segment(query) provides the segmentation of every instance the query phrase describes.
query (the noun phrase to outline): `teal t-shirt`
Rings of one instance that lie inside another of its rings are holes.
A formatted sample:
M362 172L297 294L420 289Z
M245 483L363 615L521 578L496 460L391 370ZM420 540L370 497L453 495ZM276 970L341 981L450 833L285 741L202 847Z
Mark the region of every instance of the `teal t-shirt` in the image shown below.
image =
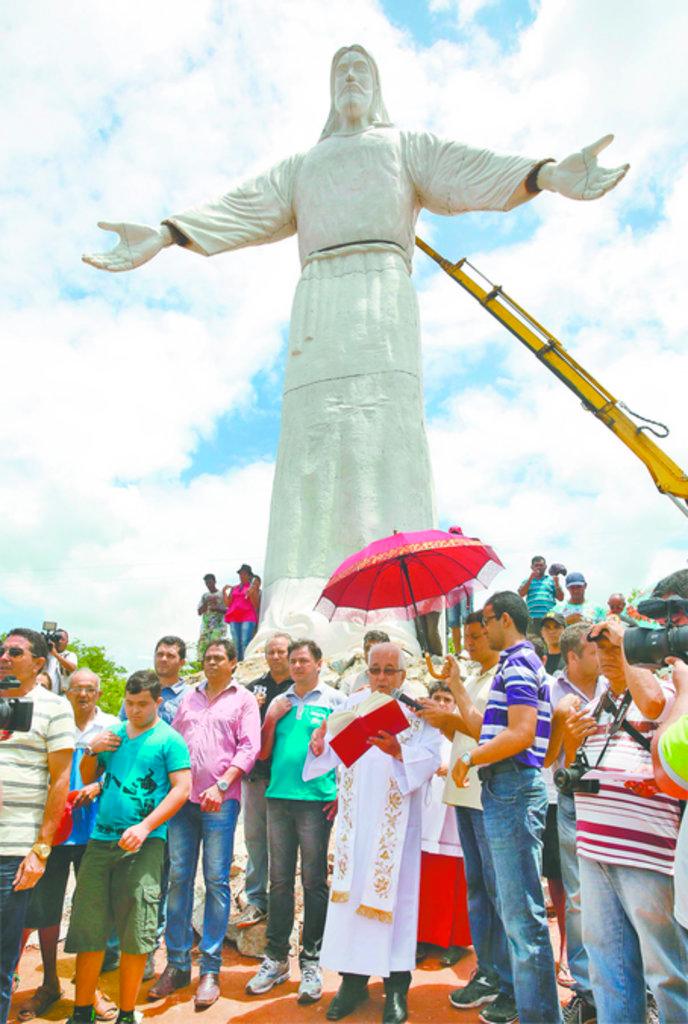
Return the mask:
M272 756L270 781L265 795L269 798L322 801L333 801L337 796L336 774L334 770L309 781L303 781L302 774L312 733L329 715L333 709L328 702L318 703L307 703L293 708L276 725Z
M168 724L160 719L154 727L133 738L127 736L127 722L111 725L108 729L123 740L116 750L98 754L98 763L106 769L102 778L103 788L92 838L107 841L117 841L126 829L141 822L164 798L170 790L169 773L190 767L189 751L183 738ZM150 833L151 837L166 838L167 822Z

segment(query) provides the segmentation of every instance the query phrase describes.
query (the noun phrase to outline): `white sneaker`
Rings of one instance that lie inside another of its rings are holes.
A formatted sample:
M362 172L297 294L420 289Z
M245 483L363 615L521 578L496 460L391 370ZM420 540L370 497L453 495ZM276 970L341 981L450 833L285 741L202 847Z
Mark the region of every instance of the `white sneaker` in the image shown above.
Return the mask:
M258 995L268 992L275 986L290 979L290 968L288 959L283 961L277 961L265 955L258 971L246 986L246 993Z
M318 1001L322 995L322 974L317 961L309 960L304 960L301 965L301 979L298 992L298 997L297 1002L302 1005L312 1003Z

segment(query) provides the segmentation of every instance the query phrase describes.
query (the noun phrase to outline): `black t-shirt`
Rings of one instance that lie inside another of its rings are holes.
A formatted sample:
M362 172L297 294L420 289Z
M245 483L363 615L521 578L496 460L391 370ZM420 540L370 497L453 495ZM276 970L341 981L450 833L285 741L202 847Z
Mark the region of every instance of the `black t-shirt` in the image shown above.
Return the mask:
M552 675L561 668L563 667L563 657L560 651L556 653L547 654L545 661L545 669L548 674Z
M276 682L268 671L266 674L248 684L246 688L251 692L255 692L256 687L264 687L266 691L266 699L259 707L262 726L269 705L274 698L285 692L292 684L292 680L289 678L280 683ZM248 778L249 780L264 779L269 779L271 759L257 760Z

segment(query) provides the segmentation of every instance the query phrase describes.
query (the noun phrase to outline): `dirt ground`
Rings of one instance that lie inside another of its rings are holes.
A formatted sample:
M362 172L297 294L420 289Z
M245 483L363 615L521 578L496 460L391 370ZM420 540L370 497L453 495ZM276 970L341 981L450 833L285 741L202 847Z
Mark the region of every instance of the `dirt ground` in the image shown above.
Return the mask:
M177 1024L193 1020L203 1024L227 1024L231 1021L250 1024L281 1024L323 1022L328 1005L339 984L339 975L325 971L323 999L311 1006L299 1007L296 1000L299 979L298 964L292 960L292 980L277 987L264 997L247 996L244 987L257 968L259 961L240 956L234 948L226 943L221 976L221 997L213 1007L198 1014L194 1012L193 995L197 974L195 969L192 985L177 992L172 998L151 1003L145 999L152 982L143 985L138 1006L145 1022ZM466 983L476 964L472 950L452 968L442 968L436 958L430 957L414 971L412 986L409 995L409 1019L412 1024L477 1024L479 1010L457 1011L448 1003L449 992ZM72 1008L75 956L60 953L59 971L64 997L37 1021L65 1021ZM27 949L21 963L21 982L12 1007L30 995L41 980L39 951L33 947ZM382 1018L384 995L381 981L372 979L370 986L371 999L345 1020L355 1024L377 1024ZM108 996L116 1000L118 974L114 972L103 976L103 987ZM159 972L164 966L164 951L158 951L156 963ZM567 1002L571 992L560 987L561 1002Z

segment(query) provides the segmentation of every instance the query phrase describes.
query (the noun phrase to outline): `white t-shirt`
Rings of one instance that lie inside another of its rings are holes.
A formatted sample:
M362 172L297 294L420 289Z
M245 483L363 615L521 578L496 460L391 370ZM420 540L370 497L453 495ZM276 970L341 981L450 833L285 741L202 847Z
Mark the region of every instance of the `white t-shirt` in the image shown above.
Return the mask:
M46 663L45 672L49 675L51 682L51 689L54 693L63 694L67 688L69 678L72 673L77 667L77 656L72 652L66 650L61 653L61 657L69 662L72 666L71 670L67 673L61 666L54 654L50 654Z
M73 750L75 743L75 726L72 708L68 701L38 684L21 700L33 703L32 727L29 732L14 732L0 743L0 776L3 792L3 804L0 810L0 851L3 856L24 856L29 852L39 833L49 788L48 754L61 750Z
M482 810L481 785L476 768L471 768L468 773L468 786L460 789L455 784L450 771L447 777L444 792L444 802L448 804ZM469 663L472 670L464 684L473 703L479 711L484 712L498 664L483 672L479 664ZM450 763L452 769L461 754L467 751L471 751L477 747L477 740L457 731L453 738Z

